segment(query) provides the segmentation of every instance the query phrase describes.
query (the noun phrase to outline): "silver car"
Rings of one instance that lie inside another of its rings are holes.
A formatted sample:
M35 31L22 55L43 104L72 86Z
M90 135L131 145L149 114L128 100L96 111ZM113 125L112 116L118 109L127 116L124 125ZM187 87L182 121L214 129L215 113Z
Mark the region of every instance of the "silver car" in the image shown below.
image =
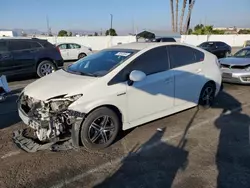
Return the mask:
M224 58L219 59L219 62L221 66L222 76L223 82L237 83L246 84L250 84L250 47L245 47L237 52L232 56Z

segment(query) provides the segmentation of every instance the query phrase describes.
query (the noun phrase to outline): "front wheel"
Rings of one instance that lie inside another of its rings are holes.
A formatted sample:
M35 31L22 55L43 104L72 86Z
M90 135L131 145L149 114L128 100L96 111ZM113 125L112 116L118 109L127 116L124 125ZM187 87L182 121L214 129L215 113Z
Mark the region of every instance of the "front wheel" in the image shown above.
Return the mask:
M209 82L205 84L200 94L199 102L199 106L206 109L211 107L211 106L213 103L214 102L216 89L215 84L214 84L210 82Z
M81 137L81 141L86 150L98 150L103 149L111 145L115 140L120 130L121 124L119 119L116 113L112 110L106 107L102 107L95 110L89 114L83 122L82 125L80 137Z

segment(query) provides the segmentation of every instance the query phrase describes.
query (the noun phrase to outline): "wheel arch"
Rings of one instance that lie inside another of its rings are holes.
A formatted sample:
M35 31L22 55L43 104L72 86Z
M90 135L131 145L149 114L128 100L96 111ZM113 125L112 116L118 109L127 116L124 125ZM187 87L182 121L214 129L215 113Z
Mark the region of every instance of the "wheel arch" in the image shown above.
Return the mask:
M98 106L97 106L93 108L87 112L85 117L86 117L95 110L99 108L105 107L110 109L116 113L120 121L120 123L123 123L124 119L123 115L120 109L116 106L112 104L103 104Z

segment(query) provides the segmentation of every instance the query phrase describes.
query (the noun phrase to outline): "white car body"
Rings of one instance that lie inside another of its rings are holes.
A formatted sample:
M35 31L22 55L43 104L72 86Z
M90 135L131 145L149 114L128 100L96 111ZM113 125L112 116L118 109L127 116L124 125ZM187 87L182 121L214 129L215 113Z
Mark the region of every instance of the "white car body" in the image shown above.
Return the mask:
M74 60L79 59L79 55L82 54L84 54L86 56L92 54L92 49L88 47L79 44L73 43L61 43L57 44L57 46L59 49L61 53L62 58L65 60Z
M122 129L125 130L174 113L196 106L198 103L201 91L203 87L207 82L212 81L216 87L215 95L217 95L221 87L222 78L218 63L217 57L206 51L196 47L185 44L173 43L132 43L115 46L109 49L135 49L140 51L126 60L106 75L101 77L92 77L72 74L62 70L57 71L30 84L23 90L23 94L40 101L47 101L54 97L65 95L64 97L82 94L84 95L71 104L68 109L86 114L90 113L92 110L102 106L112 106L118 109L122 115ZM109 82L125 67L141 55L154 48L163 46L167 46L176 45L185 46L199 51L204 53L204 60L202 59L198 62L150 75L143 80L138 82L134 82L133 86L129 86L127 82L123 82L109 85ZM28 123L28 118L19 110L20 116L24 122Z

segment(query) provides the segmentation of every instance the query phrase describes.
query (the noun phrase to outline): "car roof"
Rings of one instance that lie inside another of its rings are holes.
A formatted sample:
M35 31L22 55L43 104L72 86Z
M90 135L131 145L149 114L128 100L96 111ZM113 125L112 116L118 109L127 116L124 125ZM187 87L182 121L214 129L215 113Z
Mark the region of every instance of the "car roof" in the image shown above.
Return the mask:
M132 43L127 43L114 46L109 48L110 49L125 49L138 50L142 50L149 47L153 47L169 45L174 44L176 45L178 43L174 42L165 43L151 42L134 42Z

